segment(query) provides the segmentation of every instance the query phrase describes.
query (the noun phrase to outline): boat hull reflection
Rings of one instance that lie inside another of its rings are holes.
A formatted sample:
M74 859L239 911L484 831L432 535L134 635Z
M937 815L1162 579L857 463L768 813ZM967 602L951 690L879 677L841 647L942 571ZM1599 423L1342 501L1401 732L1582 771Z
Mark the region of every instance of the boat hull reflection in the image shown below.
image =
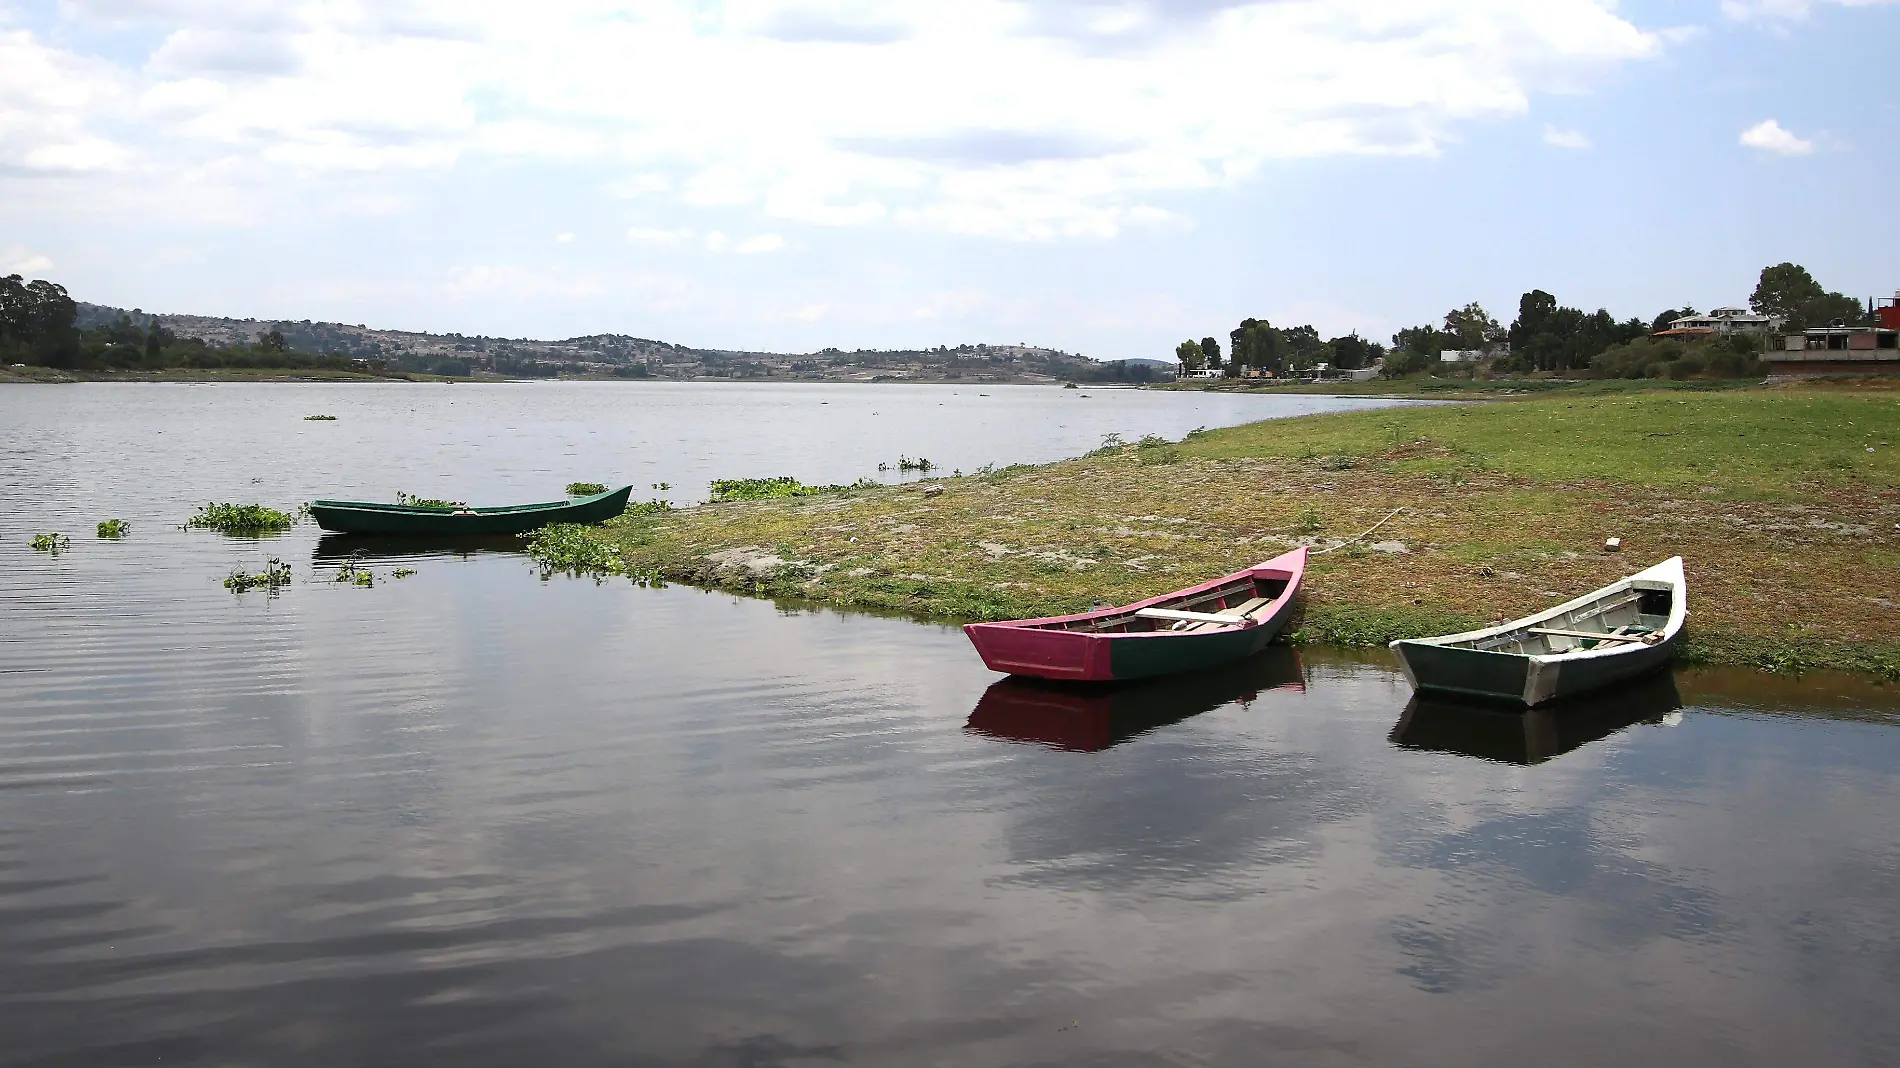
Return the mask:
M1673 675L1665 671L1612 689L1520 711L1505 710L1494 704L1458 702L1437 697L1413 697L1389 737L1392 743L1402 748L1454 753L1498 762L1529 766L1540 764L1641 723L1661 724L1666 716L1683 706Z
M1263 693L1273 691L1305 692L1304 679L1296 651L1277 645L1243 661L1207 672L1127 683L1075 684L1012 675L988 687L966 724L966 730L1006 741L1034 744L1061 751L1098 752L1230 703L1249 703Z
M510 534L457 536L398 536L351 534L325 534L319 537L312 562L341 563L354 557L359 560L395 560L437 556L464 556L480 553L504 553L518 555L524 554L524 543L518 536Z

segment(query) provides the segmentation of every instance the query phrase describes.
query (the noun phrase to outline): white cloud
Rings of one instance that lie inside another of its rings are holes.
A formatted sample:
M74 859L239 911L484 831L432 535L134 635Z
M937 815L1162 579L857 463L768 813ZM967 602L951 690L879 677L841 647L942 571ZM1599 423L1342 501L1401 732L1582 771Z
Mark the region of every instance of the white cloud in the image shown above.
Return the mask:
M1897 0L1721 0L1720 7L1725 16L1736 21L1785 22L1800 21L1809 18L1816 3L1834 3L1849 7L1861 7L1892 3Z
M1742 132L1738 141L1744 146L1783 156L1797 156L1811 154L1815 148L1814 142L1802 139L1783 127L1775 119L1769 119Z
M16 274L27 275L51 270L54 265L53 261L45 255L35 253L22 245L16 244L0 247L0 275Z
M1593 144L1588 137L1579 131L1561 129L1551 125L1546 125L1543 132L1543 142L1548 145L1569 150L1584 150L1592 148Z
M732 247L735 253L744 255L776 252L784 248L785 242L782 236L777 234L759 234L739 241Z
M574 242L576 236L571 232L560 232L555 235L554 239L557 244L570 244Z
M635 226L629 229L626 234L627 240L634 243L653 246L668 247L678 246L693 239L696 233L689 228L666 229Z
M1159 201L1182 192L1236 185L1276 158L1436 153L1465 121L1524 113L1536 93L1571 90L1663 49L1662 38L1635 26L1607 0L1280 0L1187 4L1134 0L1110 7L1055 0L918 0L902 5L739 0L711 9L690 0L554 0L527 6L492 0L417 0L397 7L365 0L67 0L60 10L79 22L144 25L159 43L139 65L72 53L23 31L0 35L0 164L136 172L123 189L194 185L223 212L237 198L322 207L358 174L401 188L481 160L548 165L587 164L616 193L685 206L733 208L815 226L895 225L1026 240L1109 237L1129 227L1180 223ZM137 130L122 125L128 93L148 123Z

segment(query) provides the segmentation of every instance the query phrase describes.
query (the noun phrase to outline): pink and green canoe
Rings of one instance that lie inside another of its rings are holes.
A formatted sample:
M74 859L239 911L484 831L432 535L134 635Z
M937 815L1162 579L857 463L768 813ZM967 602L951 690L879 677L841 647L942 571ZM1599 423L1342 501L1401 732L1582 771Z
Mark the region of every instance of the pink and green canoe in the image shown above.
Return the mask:
M1307 550L1303 548L1205 584L1129 605L1062 617L967 625L964 630L990 669L1015 675L1070 681L1121 681L1203 670L1253 656L1279 636L1289 619L1306 564Z

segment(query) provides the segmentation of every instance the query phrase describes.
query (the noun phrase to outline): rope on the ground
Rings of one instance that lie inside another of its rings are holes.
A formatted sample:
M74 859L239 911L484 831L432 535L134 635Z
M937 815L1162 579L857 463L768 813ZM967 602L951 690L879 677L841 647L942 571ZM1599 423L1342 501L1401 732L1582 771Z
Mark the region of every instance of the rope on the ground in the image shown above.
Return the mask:
M1391 513L1371 528L1351 539L1344 541L1337 545L1309 554L1313 556L1322 555L1345 547L1361 540L1375 532L1406 509L1402 506Z

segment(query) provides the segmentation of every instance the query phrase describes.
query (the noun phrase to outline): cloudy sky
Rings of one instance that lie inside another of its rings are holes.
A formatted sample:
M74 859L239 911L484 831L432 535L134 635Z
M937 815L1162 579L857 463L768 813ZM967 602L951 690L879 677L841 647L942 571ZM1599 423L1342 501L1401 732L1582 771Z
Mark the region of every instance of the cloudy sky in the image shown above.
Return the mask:
M1897 0L681 0L0 0L0 269L60 280L79 299L158 310L541 337L613 331L709 346L786 350L1030 341L1106 358L1169 355L1179 338L1222 333L1245 315L1379 337L1477 299L1508 320L1521 291L1539 286L1568 303L1648 317L1670 305L1743 303L1762 265L1794 259L1831 287L1862 296L1900 289L1895 227L1900 115L1891 57L1900 37Z

